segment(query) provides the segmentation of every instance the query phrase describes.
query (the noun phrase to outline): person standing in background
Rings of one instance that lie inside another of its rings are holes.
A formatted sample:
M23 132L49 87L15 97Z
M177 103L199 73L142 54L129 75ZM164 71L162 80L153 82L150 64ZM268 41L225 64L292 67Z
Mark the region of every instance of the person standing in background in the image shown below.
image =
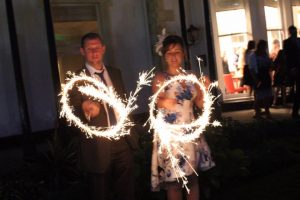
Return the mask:
M273 46L270 53L270 59L273 61L274 65L273 83L274 91L274 96L273 105L278 106L279 104L278 98L279 94L279 92L281 93L282 101L282 105L285 105L286 103L286 87L285 83L286 79L286 72L285 59L284 55L283 50L280 49L280 44L279 40L275 39L272 44Z
M248 88L247 89L248 92L250 96L253 90L253 81L252 76L249 69L250 56L255 50L255 46L256 44L254 40L250 40L249 42L248 40L247 48L244 54L244 64L243 71L242 86L244 85Z
M288 30L290 37L283 42L283 50L286 57L286 64L289 76L292 80L294 86L295 84L295 90L293 99L292 118L296 119L300 119L299 113L300 93L300 38L297 37L297 28L293 25L288 28Z
M271 76L273 63L272 62L267 52L267 42L264 40L260 40L257 45L257 47L255 51L250 57L250 63L249 68L253 79L254 85L254 105L255 113L254 118L261 118L262 113L261 113L260 109L261 107L265 109L265 113L267 118L271 118L271 114L269 109L271 105L272 101L272 80Z

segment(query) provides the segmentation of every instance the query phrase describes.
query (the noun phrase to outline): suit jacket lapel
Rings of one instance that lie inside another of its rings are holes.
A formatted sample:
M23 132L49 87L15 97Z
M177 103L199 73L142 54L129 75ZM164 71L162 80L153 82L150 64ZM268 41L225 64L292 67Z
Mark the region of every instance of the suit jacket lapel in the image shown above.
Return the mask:
M113 87L117 93L117 95L118 93L123 100L125 97L125 90L123 86L122 75L121 77L120 71L114 68L106 67L106 70L109 76ZM87 76L92 76L86 66L85 66L80 70L83 71L84 71Z

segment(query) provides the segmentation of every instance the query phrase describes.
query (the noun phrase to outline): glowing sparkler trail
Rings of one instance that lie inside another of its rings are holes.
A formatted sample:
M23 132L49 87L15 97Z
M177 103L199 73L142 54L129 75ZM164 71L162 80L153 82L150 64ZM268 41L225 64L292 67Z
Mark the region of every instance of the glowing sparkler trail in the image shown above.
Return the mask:
M202 76L201 63L201 61L203 61L200 57L196 56L197 59L200 72L200 76Z
M210 85L207 92L204 85L200 82L196 76L192 74L186 75L178 75L174 77L163 83L155 94L151 97L150 108L150 116L149 118L151 123L151 127L155 130L162 130L166 131L172 135L177 136L171 139L182 142L189 142L199 138L200 134L204 131L205 127L209 124L211 111L214 98L210 93L211 89L215 87L215 83ZM155 107L157 99L160 93L164 91L165 88L173 82L177 81L184 81L191 82L198 85L202 91L204 100L203 111L202 115L195 120L189 124L172 124L165 122L164 117L162 112L158 112L156 118L154 115ZM186 133L181 131L184 130L195 130L189 134L184 134Z
M129 134L129 129L133 124L128 117L130 113L138 107L135 103L137 99L138 94L142 88L142 86L150 85L153 74L153 69L148 72L144 72L139 74L139 79L137 82L137 87L135 91L130 93L129 98L124 101L118 96L112 87L108 87L103 83L92 77L88 76L83 73L79 75L72 75L72 77L68 79L61 93L61 98L60 103L62 104L62 108L60 113L60 117L66 117L67 121L71 124L73 124L79 128L85 133L87 137L99 136L100 137L105 137L109 139L118 139L122 136ZM106 127L101 127L89 126L81 121L81 119L74 114L72 109L69 104L69 92L78 82L83 82L86 84L83 86L79 86L78 88L80 92L92 98L97 101L102 101L107 105L113 107L116 112L118 120L116 126Z
M193 171L197 174L196 172L186 158L184 151L180 144L187 143L194 143L198 139L205 129L209 124L216 126L220 126L220 123L217 121L210 123L210 116L212 108L212 105L215 99L215 97L210 94L212 88L216 86L216 83L213 83L208 86L208 89L204 84L204 79L201 74L200 81L194 74L181 74L170 78L163 83L162 84L157 91L150 99L150 105L149 103L150 111L149 115L150 128L154 130L154 143L156 139L160 141L160 148L158 149L158 153L161 154L166 151L167 152L167 156L170 160L172 166L177 178L177 180L181 179L185 188L189 192L187 185L187 179L184 172L179 166L179 159L175 155L179 153L187 162L190 166ZM198 86L202 92L203 96L203 114L189 124L172 124L165 121L163 112L155 109L156 103L160 93L164 91L167 86L174 82L183 82L183 81L192 83Z

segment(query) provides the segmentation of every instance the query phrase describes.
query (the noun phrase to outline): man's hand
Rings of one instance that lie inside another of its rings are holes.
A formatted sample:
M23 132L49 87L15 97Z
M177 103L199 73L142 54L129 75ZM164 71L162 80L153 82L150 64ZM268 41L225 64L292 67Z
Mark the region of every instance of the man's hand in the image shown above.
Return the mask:
M90 119L96 117L98 114L99 116L100 110L100 104L97 102L91 100L87 100L82 103L82 109L84 113L87 120L90 121Z

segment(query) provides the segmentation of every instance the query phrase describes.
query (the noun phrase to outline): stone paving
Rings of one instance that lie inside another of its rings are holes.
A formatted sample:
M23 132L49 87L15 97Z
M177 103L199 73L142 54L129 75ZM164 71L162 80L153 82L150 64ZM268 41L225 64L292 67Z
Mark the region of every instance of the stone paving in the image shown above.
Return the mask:
M235 120L237 120L243 123L248 123L258 120L253 118L254 114L254 110L252 109L246 109L248 110L231 111L222 113L222 117L230 117ZM291 114L292 110L291 109L292 105L290 104L286 105L288 106L282 107L271 107L270 111L272 116L271 120L286 120L291 119ZM265 118L264 116L261 117Z

